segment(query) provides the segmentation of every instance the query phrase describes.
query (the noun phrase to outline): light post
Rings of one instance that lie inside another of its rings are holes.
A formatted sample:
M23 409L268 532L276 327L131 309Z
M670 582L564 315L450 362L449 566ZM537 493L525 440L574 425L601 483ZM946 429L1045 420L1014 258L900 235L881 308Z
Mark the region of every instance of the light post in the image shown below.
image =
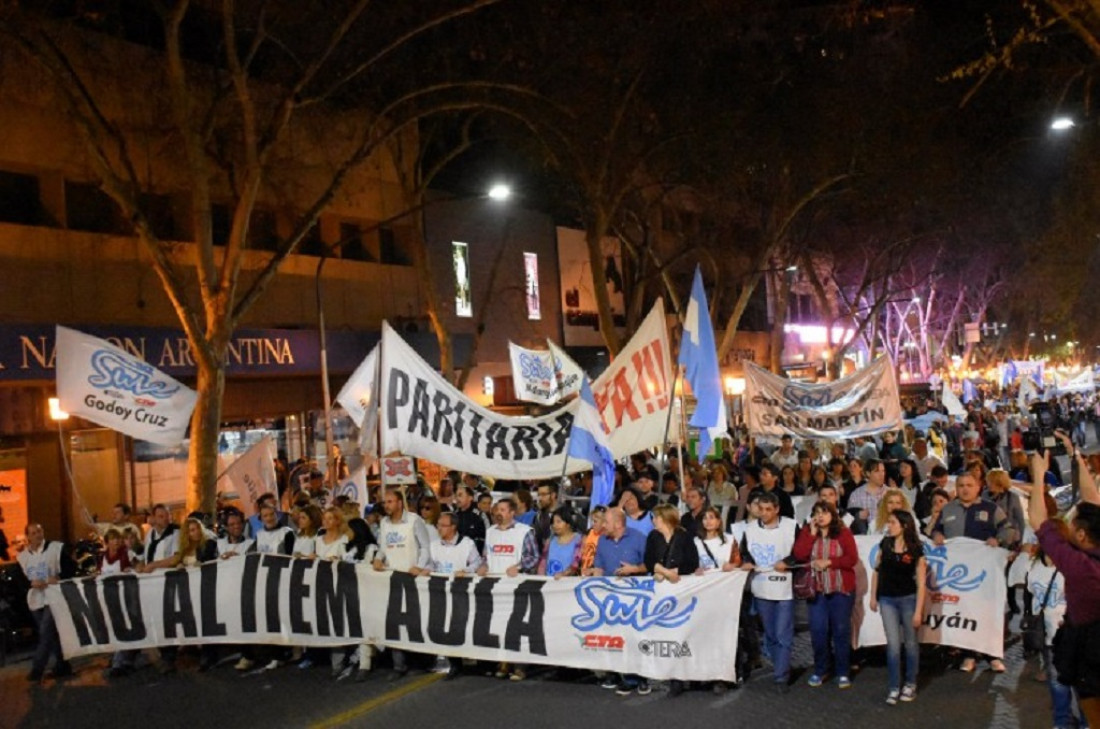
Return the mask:
M342 239L323 247L315 275L315 288L318 319L321 373L325 428L326 467L325 480L331 488L336 485L336 472L334 458L334 441L331 392L328 368L326 333L323 300L323 282L322 273L324 265L332 253L349 241ZM357 238L375 231L415 213L421 213L430 205L441 203L477 199L488 199L501 203L511 198L512 190L507 184L495 183L486 192L464 198L458 197L434 198L397 213L357 233Z

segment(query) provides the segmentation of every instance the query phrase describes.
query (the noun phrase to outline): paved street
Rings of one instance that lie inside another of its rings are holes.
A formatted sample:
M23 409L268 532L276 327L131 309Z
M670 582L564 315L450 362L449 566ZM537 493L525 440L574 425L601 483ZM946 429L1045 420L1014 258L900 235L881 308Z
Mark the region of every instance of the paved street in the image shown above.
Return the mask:
M886 677L880 653L872 650L851 691L841 691L830 685L814 690L805 685L809 655L808 633L799 633L795 658L799 679L786 696L776 694L765 671L757 671L744 688L719 696L708 690L692 690L673 700L659 684L651 695L622 698L598 687L591 677L569 681L548 670L536 670L526 682L513 683L476 675L443 682L438 674L415 672L398 681L388 681L385 669L361 685L331 681L327 668L302 670L289 666L257 675L239 676L227 664L203 675L195 671L194 658L180 658L180 673L164 678L147 666L132 676L107 683L101 676L104 657L78 661L79 675L73 679L31 686L23 679L28 669L25 659L0 670L0 727L128 727L142 725L202 727L216 725L262 727L423 727L476 728L496 726L494 718L522 719L523 728L556 727L579 721L591 726L606 722L635 728L676 726L686 720L714 726L732 722L784 727L888 726L892 729L944 725L960 729L1028 729L1051 725L1046 687L1034 681L1035 660L1023 661L1018 643L1011 645L1007 655L1008 673L998 676L984 669L970 675L941 667L937 650L925 650L918 701L889 708L884 702Z

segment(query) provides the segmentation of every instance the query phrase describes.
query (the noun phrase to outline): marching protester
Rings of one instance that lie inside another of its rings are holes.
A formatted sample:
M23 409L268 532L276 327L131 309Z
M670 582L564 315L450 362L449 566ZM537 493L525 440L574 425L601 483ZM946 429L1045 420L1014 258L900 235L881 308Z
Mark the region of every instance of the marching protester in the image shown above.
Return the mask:
M41 680L51 657L55 660L51 676L56 679L71 676L73 672L72 667L62 654L60 640L51 610L47 607L45 592L48 585L73 576L76 568L62 542L46 540L43 525L29 522L25 529L26 545L18 554L17 560L31 586L27 594L27 604L37 629L38 643L32 659L31 670L27 676L27 681L36 682Z
M553 535L552 524L553 518L558 508L558 494L556 488L548 482L540 482L536 489L537 507L531 525L534 529L540 551Z
M604 531L599 540L592 566L582 573L586 576L622 576L641 575L646 573L645 559L646 537L637 531L627 527L625 514L618 508L607 509L604 524ZM628 674L617 678L611 674L600 684L603 689L614 690L620 695L628 695L636 691L640 695L648 695L651 691L647 678Z
M454 513L442 512L436 525L440 539L431 542L429 569L431 573L457 577L462 577L475 574L481 567L483 560L473 539L460 534L457 527L458 519ZM463 662L460 658L448 657L448 669L444 680L454 679L461 674Z
M486 525L477 506L477 498L472 488L464 483L455 488L455 500L456 508L454 512L457 518L457 527L460 534L473 540L479 551L483 551L486 529Z
M372 561L374 554L373 550L364 556L359 554L353 544L356 536L347 522L343 508L333 506L324 510L322 517L323 528L314 540L314 559L336 562L349 561L353 562ZM356 671L356 682L363 682L369 674L372 647L365 644L343 648L335 648L330 651L330 661L332 677L342 681ZM353 660L353 656L357 656L358 660Z
M932 530L934 543L938 546L943 544L946 539L964 537L984 542L990 546L1008 548L1016 543L1019 538L1007 516L998 506L981 496L977 478L969 470L956 477L956 498L944 506L936 523ZM963 672L972 672L975 668L978 655L967 651L959 668ZM991 671L999 673L1006 671L1002 658L989 657Z
M910 504L905 495L900 489L888 488L883 494L878 506L873 522L868 529L868 533L877 536L881 536L887 534L886 527L889 516L894 511L898 510L911 511Z
M294 557L311 557L315 555L315 542L318 531L321 527L322 517L321 509L316 504L310 503L297 511L295 519L298 528L295 534L294 547Z
M878 510L879 504L886 492L886 475L885 464L880 460L872 458L867 460L863 465L863 472L866 478L865 483L854 490L850 495L847 501L847 509L855 519L852 528L855 534L865 534L873 528L873 521Z
M790 519L794 518L794 508L791 495L779 487L780 469L771 463L763 463L759 470L759 486L752 491L761 491L774 494L777 500L779 512L779 516ZM751 491L747 500L752 501Z
M265 502L260 508L258 516L260 523L260 528L251 535L255 541L255 551L265 554L281 554L289 557L294 554L296 537L292 529L279 521L279 513L272 502Z
M146 564L141 571L148 573L158 569L174 569L180 567L195 567L203 563L217 559L217 542L207 538L207 534L200 520L196 518L187 518L180 532L176 554ZM172 646L165 646L160 649L160 663L157 668L163 675L175 672L175 663L179 648ZM202 645L199 671L206 671L216 663L216 645Z
M646 571L654 576L657 581L679 582L681 575L692 575L699 567L699 556L692 537L680 525L681 520L678 510L673 505L661 504L654 510L654 529L647 538L644 556ZM673 679L670 683L670 696L676 697L684 691L684 682Z
M224 526L226 535L217 539L217 553L220 558L226 558L243 555L250 551L254 548L255 540L245 536L245 522L243 514L235 508L226 509Z
M637 491L632 488L626 488L620 496L618 505L625 515L628 528L632 529L646 536L654 529L651 513L641 508Z
M178 545L179 533L179 527L170 521L170 512L164 504L157 504L152 507L149 518L150 528L145 536L143 555L143 562L147 564L167 558L175 553Z
M386 516L381 520L379 546L373 560L373 566L376 571L391 570L407 572L415 576L427 570L430 562L430 539L427 527L419 516L406 510L403 495L399 489L390 487L386 490L383 503ZM405 652L398 649L391 649L393 669L391 680L403 677L408 671Z
M129 550L126 545L123 532L114 526L109 526L103 536L104 548L97 558L97 574L101 576L116 575L132 571L133 567L130 561ZM114 653L104 674L108 678L115 678L127 675L133 671L139 650L121 650Z
M1100 493L1080 451L1073 451L1070 456L1077 459L1081 500L1076 506L1076 513L1068 525L1049 514L1045 497L1044 476L1049 467L1049 452L1045 458L1037 453L1032 458L1032 472L1035 476L1029 500L1028 517L1043 552L1063 575L1066 605L1064 621L1053 641L1052 662L1061 683L1073 687L1077 694L1080 708L1090 727L1100 726Z
M871 579L870 596L870 609L881 613L887 644L887 661L889 686L886 703L891 705L915 700L920 656L916 633L923 619L926 590L926 561L914 518L909 511L898 510L890 514L886 535L879 546ZM904 686L901 671L901 654L903 646L905 653Z
M745 568L754 570L751 585L754 606L763 623L765 636L764 651L773 664L773 677L777 690L785 694L789 689L790 660L794 634L792 582L787 563L796 540L797 528L795 520L779 515L779 497L773 492L778 489L758 494L754 501L759 516L748 523L744 533L741 550L745 561Z
M579 566L580 574L585 574L593 567L600 539L604 529L607 507L601 505L592 508L589 515L589 529L582 539L580 550Z
M490 575L513 577L523 574L534 574L538 568L539 554L536 537L533 528L515 521L516 509L515 502L508 498L499 500L494 508L498 519L486 534L485 561L478 570L478 576ZM518 664L510 668L507 664L501 663L495 673L497 678L508 678L513 681L523 681L526 677L526 667Z
M555 510L551 519L552 536L544 542L538 567L538 574L557 578L580 575L580 568L582 539L573 529L573 513L569 507L562 507Z
M704 511L699 533L693 538L698 554L699 567L695 573L700 574L715 571L731 571L741 566L742 559L738 543L725 534L722 528L721 511L715 506L709 506Z
M851 688L850 673L851 622L856 586L855 568L859 561L858 549L851 531L844 525L834 504L819 500L812 508L810 525L802 529L792 549L792 558L811 572L814 596L808 600L812 646L814 655L814 671L807 683L812 687L820 687L826 681L831 644L834 670L838 688Z

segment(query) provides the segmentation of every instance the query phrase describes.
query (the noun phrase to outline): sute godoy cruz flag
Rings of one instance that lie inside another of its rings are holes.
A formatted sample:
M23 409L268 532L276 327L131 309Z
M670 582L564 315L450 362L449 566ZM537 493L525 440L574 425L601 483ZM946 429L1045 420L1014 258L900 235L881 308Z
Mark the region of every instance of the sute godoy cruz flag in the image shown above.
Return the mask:
M679 354L679 364L685 368L684 376L696 399L696 406L689 424L700 429L698 456L701 462L709 452L714 439L728 436L727 432L728 426L714 336L700 270L697 265L685 319Z
M611 452L607 432L596 405L587 377L582 382L580 393L580 402L572 426L568 451L568 456L589 461L593 467L593 485L590 503L592 507L609 505L613 495L615 468L613 456Z
M184 438L189 421L198 394L139 358L104 340L58 325L56 337L56 380L60 407L64 411L135 438L167 446L178 446Z

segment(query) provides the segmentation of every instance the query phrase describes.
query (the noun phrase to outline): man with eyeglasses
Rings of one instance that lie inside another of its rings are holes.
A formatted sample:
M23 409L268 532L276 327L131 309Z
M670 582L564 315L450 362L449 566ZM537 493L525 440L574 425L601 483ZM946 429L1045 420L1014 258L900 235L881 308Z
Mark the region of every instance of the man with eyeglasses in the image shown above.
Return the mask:
M551 526L553 513L557 508L558 501L557 496L557 491L548 481L538 484L537 493L537 509L532 524L538 545L541 552L546 543L552 536Z

